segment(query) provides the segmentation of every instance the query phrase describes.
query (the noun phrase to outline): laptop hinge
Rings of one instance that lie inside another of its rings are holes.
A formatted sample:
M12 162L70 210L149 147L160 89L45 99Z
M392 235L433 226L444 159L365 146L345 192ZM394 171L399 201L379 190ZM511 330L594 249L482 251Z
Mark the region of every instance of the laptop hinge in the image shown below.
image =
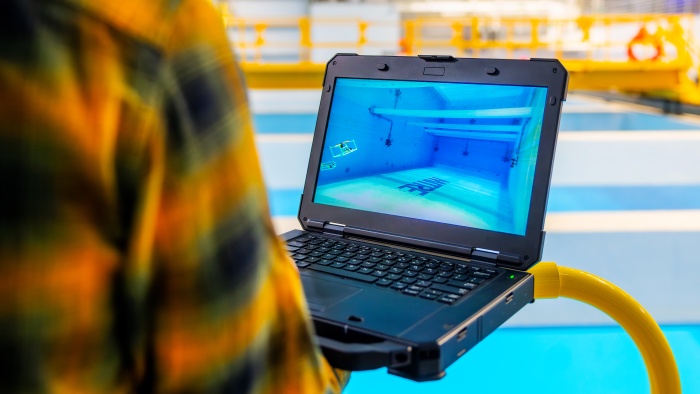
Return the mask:
M345 225L329 222L324 222L316 220L310 219L306 221L308 227L321 230L325 234L337 236L344 236Z
M491 250L479 248L475 248L472 254L472 258L479 259L483 259L492 262L496 263L498 265L503 265L517 267L521 265L520 256L516 255L509 254Z

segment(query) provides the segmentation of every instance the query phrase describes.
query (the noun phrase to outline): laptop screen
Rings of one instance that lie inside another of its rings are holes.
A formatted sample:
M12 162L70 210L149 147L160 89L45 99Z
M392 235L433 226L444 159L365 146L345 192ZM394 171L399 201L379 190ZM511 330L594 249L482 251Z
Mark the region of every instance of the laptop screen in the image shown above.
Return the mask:
M536 87L438 82L401 81L337 78L332 101L313 201L321 204L525 236L547 90L543 87Z

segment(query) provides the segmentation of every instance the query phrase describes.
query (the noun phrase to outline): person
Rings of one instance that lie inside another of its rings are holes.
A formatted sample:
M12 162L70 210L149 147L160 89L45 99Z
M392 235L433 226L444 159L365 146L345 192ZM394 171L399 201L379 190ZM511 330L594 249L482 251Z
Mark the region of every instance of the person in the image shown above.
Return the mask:
M4 0L0 6L0 319L0 392L230 392L309 393L342 391L350 374L330 367L317 348L297 271L273 230L257 158L244 87L218 13L207 0L162 0L142 2L127 0Z

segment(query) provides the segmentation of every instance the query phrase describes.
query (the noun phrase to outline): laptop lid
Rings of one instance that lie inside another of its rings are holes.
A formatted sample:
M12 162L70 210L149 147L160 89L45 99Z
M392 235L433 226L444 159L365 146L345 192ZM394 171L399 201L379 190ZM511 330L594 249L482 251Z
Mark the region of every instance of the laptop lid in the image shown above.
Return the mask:
M321 229L487 259L500 264L525 269L539 261L544 237L543 224L561 106L566 94L567 72L557 60L538 60L457 59L443 56L397 57L338 55L328 63L299 216L300 223L306 229Z

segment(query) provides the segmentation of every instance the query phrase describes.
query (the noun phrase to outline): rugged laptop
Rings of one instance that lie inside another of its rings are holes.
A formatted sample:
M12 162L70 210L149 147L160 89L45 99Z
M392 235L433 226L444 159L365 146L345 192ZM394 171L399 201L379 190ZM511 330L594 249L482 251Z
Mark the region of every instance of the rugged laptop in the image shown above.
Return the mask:
M533 299L533 277L525 271L540 260L544 237L543 224L562 101L566 98L568 73L559 61L547 59L515 60L453 58L448 56L387 57L338 54L328 63L306 179L298 217L304 231L294 230L282 235L299 269L321 347L333 366L356 371L387 366L390 372L416 381L440 379L447 367Z

